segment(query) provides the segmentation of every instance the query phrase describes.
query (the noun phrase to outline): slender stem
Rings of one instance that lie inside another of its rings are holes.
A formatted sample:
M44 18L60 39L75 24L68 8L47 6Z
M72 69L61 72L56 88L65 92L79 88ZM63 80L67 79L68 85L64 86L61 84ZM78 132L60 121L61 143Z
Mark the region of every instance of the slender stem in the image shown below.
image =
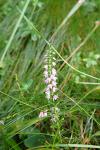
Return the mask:
M61 29L68 21L76 12L80 7L81 6L82 6L85 1L85 0L82 2L83 3L77 2L67 15L60 25L58 27L52 36L49 41L51 42L51 40L53 40L57 34Z
M4 50L4 52L1 58L0 62L3 62L4 58L5 58L6 54L10 47L16 33L23 18L28 6L30 2L30 0L27 0L24 7L22 12L18 20L17 24L16 24L14 29L7 44Z
M59 53L56 49L50 42L45 39L45 38L38 30L35 26L36 25L34 25L29 21L25 15L24 14L24 18L26 21L33 29L34 30L38 33L36 34L39 34L43 39L49 47L51 47L62 60L63 61L64 61L66 65L67 63L68 68L69 66L70 68L78 73L86 76L92 78L96 80L100 80L100 78L98 78L83 72L75 68L66 61ZM100 26L96 24L96 26L95 24L96 28ZM20 13L21 13L21 12L19 9Z
M97 25L95 26L94 27L92 30L86 37L83 41L83 42L78 45L78 47L76 47L76 49L67 57L66 61L69 61L80 49L89 39L96 30L98 26ZM60 71L61 69L65 64L65 62L63 62L63 63L59 69Z

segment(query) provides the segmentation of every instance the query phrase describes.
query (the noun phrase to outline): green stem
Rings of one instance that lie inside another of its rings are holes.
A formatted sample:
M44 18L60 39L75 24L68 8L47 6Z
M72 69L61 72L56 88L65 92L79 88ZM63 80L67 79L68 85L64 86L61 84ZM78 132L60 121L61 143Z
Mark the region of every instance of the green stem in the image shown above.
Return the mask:
M26 10L29 4L30 0L27 0L24 7L22 12L15 27L13 31L7 44L4 50L4 52L1 58L0 62L2 63L6 55L6 54L10 47L16 33L23 18Z

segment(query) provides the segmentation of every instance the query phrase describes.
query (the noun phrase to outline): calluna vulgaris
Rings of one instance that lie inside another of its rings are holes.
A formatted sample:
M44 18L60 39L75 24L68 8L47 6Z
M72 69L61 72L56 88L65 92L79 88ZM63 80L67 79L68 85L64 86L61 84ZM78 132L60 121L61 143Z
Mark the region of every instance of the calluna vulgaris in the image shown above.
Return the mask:
M45 79L46 87L45 91L46 97L48 100L53 100L54 101L58 99L58 95L56 94L57 92L57 73L55 68L56 64L55 53L51 48L50 50L48 50L46 55L45 56L45 63L44 67L45 71L44 69L44 75Z
M51 49L47 50L47 52L45 56L44 67L44 80L46 85L45 92L46 98L50 101L56 101L58 99L57 90L57 72L55 66L56 68L56 63L55 52L50 48ZM40 112L39 116L40 118L42 117L46 117L47 113L47 110L46 112L44 111L45 112ZM46 115L43 115L44 114Z

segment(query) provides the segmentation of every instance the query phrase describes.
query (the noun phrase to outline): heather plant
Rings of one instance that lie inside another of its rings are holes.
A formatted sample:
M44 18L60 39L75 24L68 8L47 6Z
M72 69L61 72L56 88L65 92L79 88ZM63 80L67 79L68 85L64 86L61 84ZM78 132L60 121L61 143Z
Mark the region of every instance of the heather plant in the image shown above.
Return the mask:
M1 0L0 5L0 34L1 32L0 41L0 143L0 150L12 150L10 149L19 150L32 150L36 149L41 150L63 150L70 149L75 150L80 149L84 150L91 149L100 149L100 100L100 66L99 62L100 56L99 54L100 44L99 40L100 36L100 1L96 0L72 0L68 1L64 0L16 0L16 3L12 0Z

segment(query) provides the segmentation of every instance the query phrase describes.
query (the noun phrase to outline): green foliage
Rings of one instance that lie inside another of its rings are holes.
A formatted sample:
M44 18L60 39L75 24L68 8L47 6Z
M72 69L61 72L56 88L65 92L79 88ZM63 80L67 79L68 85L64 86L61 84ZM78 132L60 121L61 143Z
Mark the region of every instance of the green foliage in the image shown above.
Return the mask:
M0 146L0 150L8 150L12 149L16 150L31 149L55 149L75 149L76 147L85 149L88 148L93 149L97 148L100 149L100 146L95 147L100 144L100 91L100 56L99 52L100 48L100 26L95 26L95 21L99 20L100 16L100 0L88 0L81 6L74 0L67 1L65 0L15 0L17 1L9 0L1 0L0 3L0 66L0 142L2 143ZM57 60L58 86L59 100L55 103L49 103L45 97L44 91L45 87L43 75L44 56L47 49L49 50L50 45L55 52ZM52 124L51 119L50 109L51 105L60 109L58 122ZM48 114L47 118L38 118L40 112L47 110Z
M33 148L44 144L46 139L45 139L45 136L40 133L40 131L38 129L34 129L33 131L31 130L31 132L32 134L28 135L27 138L24 140L24 143L26 147L29 147L29 148L33 147ZM30 130L29 133L30 133ZM33 134L33 135L32 135Z
M97 62L100 57L100 54L94 54L92 51L91 53L90 51L89 56L88 58L84 58L83 60L86 64L86 66L87 68L97 65Z

